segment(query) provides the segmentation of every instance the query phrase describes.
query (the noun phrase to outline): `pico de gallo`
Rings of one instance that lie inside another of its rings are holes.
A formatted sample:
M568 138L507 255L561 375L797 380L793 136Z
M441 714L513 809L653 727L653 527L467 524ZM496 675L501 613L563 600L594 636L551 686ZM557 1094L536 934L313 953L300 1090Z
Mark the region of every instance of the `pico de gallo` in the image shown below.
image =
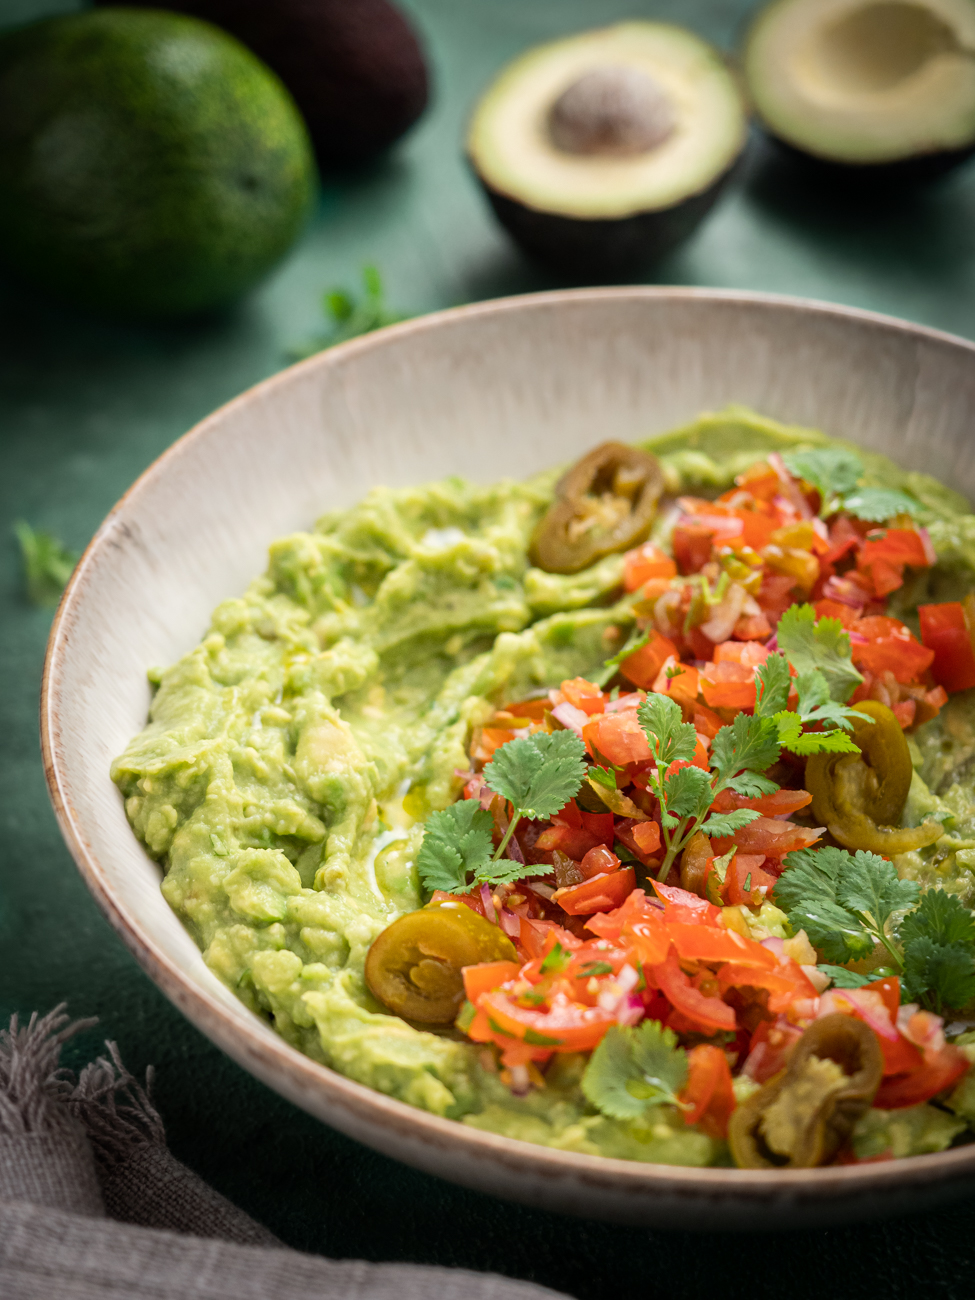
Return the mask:
M429 902L386 928L369 949L364 978L376 999L412 1023L459 1035L480 1048L483 1068L515 1099L542 1093L570 1073L587 1113L638 1127L661 1115L712 1140L712 1162L771 1169L880 1160L967 1140L966 1118L974 1109L975 916L958 896L921 877L916 863L934 861L951 815L916 777L917 736L957 694L975 687L975 597L919 604L914 618L898 600L938 559L908 493L864 488L851 452L771 454L745 469L717 499L683 495L664 505L646 536L665 479L653 456L606 445L577 466L532 543L553 571L574 572L611 551L605 533L621 538L624 623L610 630L620 648L597 669L501 704L473 730L457 803L429 816L419 863Z

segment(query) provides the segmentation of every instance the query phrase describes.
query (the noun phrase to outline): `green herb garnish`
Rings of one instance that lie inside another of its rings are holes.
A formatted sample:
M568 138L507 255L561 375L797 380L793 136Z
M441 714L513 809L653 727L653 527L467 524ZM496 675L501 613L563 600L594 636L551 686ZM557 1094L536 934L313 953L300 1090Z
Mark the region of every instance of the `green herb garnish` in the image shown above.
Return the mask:
M688 1078L687 1054L677 1044L677 1038L673 1031L662 1027L659 1022L644 1020L639 1026L632 1028L611 1027L593 1053L582 1076L581 1088L588 1101L604 1114L614 1119L629 1120L639 1118L651 1105L680 1105L678 1094Z
M27 597L33 604L50 607L57 605L64 588L78 560L78 555L64 546L58 538L49 533L36 531L24 521L17 521L13 528L20 546Z
M386 306L384 290L380 274L376 266L368 265L363 268L362 276L364 295L357 301L344 290L337 288L327 291L323 298L323 310L333 323L329 334L317 338L293 352L294 360L304 359L344 341L411 318L411 314L394 311Z
M821 502L820 515L825 518L842 510L864 520L881 522L901 514L918 515L921 506L914 498L896 489L857 486L865 471L862 461L852 450L841 448L807 448L784 453L782 459L791 473L811 484L819 491Z

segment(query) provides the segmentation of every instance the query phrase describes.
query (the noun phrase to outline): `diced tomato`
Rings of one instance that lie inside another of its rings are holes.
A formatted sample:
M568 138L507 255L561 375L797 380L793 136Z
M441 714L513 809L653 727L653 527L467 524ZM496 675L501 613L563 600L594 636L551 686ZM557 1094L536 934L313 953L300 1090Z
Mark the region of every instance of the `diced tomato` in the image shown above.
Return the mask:
M728 867L722 894L728 905L760 906L775 884L776 878L760 869L767 858L764 854L754 855L737 852Z
M554 922L550 921L520 917L519 947L533 960L543 957L557 940L565 949L574 949L581 946L580 941L573 935Z
M819 839L825 828L806 828L781 819L759 817L737 831L731 836L712 839L712 848L716 856L728 852L733 845L737 844L739 851L751 854L764 854L768 857L781 858L791 851L809 847Z
M862 540L861 534L847 515L840 514L829 528L829 548L823 557L825 564L834 565L859 546Z
M772 635L772 627L765 614L760 613L756 615L743 615L737 622L733 630L734 637L743 641L764 641Z
M969 1068L969 1060L959 1049L947 1044L941 1050L926 1057L919 1068L908 1073L887 1076L882 1081L872 1104L882 1109L895 1109L917 1105L928 1100L954 1085Z
M597 1046L609 1027L616 1022L614 1014L599 1007L591 1007L572 1001L560 992L555 993L549 1010L522 1007L510 996L500 990L481 994L478 1009L484 1011L492 1027L502 1034L524 1041L529 1045L560 1052L589 1050Z
M490 760L497 749L515 738L515 732L509 729L491 728L484 727L481 732L479 742L476 748L476 757L485 762Z
M699 675L697 669L691 665L682 663L674 656L669 656L664 662L651 688L656 693L668 695L681 704L692 705L697 698L699 686Z
M664 578L669 579L677 575L677 566L674 560L653 544L647 543L628 552L624 558L624 587L627 592L637 591L648 579Z
M672 540L674 556L681 574L686 575L699 572L710 559L714 534L712 529L706 525L685 518L674 528Z
M642 763L650 760L651 752L646 736L637 718L636 709L626 709L614 713L599 715L583 728L583 739L593 750L614 765L622 767L632 763Z
M543 721L545 713L552 707L548 697L515 702L505 706L505 712L515 718L526 718L533 721Z
M602 844L611 849L614 842L614 818L612 813L598 814L585 811L581 811L582 827L589 833L598 837Z
M668 639L655 632L646 644L622 661L620 665L620 672L638 688L651 689L664 663L670 658L678 658L678 651L676 645Z
M479 891L465 894L454 894L440 890L435 890L431 898L432 903L450 902L461 903L483 916L486 914L480 896Z
M748 491L759 501L770 502L780 492L780 479L774 468L765 461L759 461L735 479L736 485Z
M850 628L858 619L858 610L848 605L832 599L825 598L818 600L814 604L817 619L826 618L836 619L842 623L845 628Z
M555 821L552 826L542 831L537 840L535 847L544 852L559 851L576 862L581 862L588 852L602 843L601 839L587 830L564 825Z
M735 1030L735 1014L733 1008L719 998L706 995L692 985L691 980L681 969L676 948L671 946L665 961L650 967L653 980L676 1010L706 1033L712 1033L719 1030L731 1032Z
M731 640L716 645L714 649L714 663L727 662L741 664L753 669L762 665L767 659L770 653L765 647L745 642Z
M779 526L777 519L766 513L754 510L741 509L737 512L742 524L742 539L744 543L755 551L759 551L768 544L773 533Z
M704 736L712 741L724 724L720 717L714 712L699 702L695 701L693 708L692 722L697 733Z
M799 999L815 1006L816 989L797 963L787 960L780 963L773 969L744 965L739 963L722 966L717 973L718 981L723 989L734 987L750 987L768 992L768 1010L774 1013L784 1013Z
M803 1030L781 1016L776 1020L764 1020L759 1023L752 1036L747 1057L741 1071L759 1084L763 1084L783 1067L792 1049L802 1034Z
M731 1072L726 1055L717 1046L701 1044L692 1048L688 1054L688 1079L680 1095L680 1100L689 1108L683 1112L685 1124L698 1126L715 1138L726 1139L729 1118L736 1105Z
M480 994L491 991L518 977L521 968L517 962L505 961L495 961L464 967L462 971L465 993L468 1000L475 1004Z
M956 601L933 605L918 606L922 643L935 652L931 670L936 681L950 693L975 687L975 650L964 606Z
M722 708L739 710L753 708L755 704L755 681L754 668L740 662L724 661L704 665L700 671L700 689L707 705L713 709Z
M713 809L717 812L726 812L736 809L744 808L753 809L770 818L785 818L812 802L812 795L807 791L781 788L770 795L750 797L737 794L730 790L722 790L713 802Z
M600 687L581 677L563 681L560 686L560 690L567 701L589 715L603 712L606 699Z
M569 915L589 916L597 912L607 912L619 907L636 886L635 871L631 866L607 874L594 877L577 886L557 891L553 899Z
M903 566L893 564L883 559L878 558L871 563L868 568L861 568L861 572L869 575L875 593L878 598L882 598L903 585Z
M617 870L620 865L620 859L603 843L588 851L580 862L580 869L587 880L599 875L607 874Z
M742 963L765 968L775 968L777 961L775 955L761 945L734 931L717 924L686 923L676 922L667 922L667 932L681 959L685 961L724 962Z
M642 854L649 856L657 852L661 847L661 833L659 824L655 821L635 823L632 827L632 836Z
M795 579L789 575L766 572L763 575L762 582L757 601L772 623L777 624L779 617L792 603L792 591L795 585Z
M919 643L905 625L896 619L880 615L862 617L852 625L851 630L855 635L851 640L852 659L855 664L876 674L891 670L899 682L910 682L930 666L934 658L934 650ZM861 641L860 637L866 637L866 645Z
M878 559L892 565L908 565L919 568L930 567L930 561L921 535L915 529L887 528L868 533L860 548L858 563L859 567L871 567Z
M654 892L664 905L665 916L668 921L695 922L710 925L718 924L721 914L720 909L692 892L652 880L651 884Z

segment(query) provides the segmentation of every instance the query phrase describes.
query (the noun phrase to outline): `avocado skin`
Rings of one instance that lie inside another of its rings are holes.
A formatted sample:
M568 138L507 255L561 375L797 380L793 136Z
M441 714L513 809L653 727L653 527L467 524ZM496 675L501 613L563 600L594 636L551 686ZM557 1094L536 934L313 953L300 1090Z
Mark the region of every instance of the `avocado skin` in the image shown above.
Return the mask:
M19 277L96 310L132 318L161 319L191 315L223 305L244 293L284 255L304 225L315 191L314 161L305 127L287 91L248 49L209 25L179 15L115 9L49 19L0 37L0 256Z
M776 148L798 165L807 169L812 177L838 190L862 191L907 189L936 180L965 162L975 154L975 143L953 150L940 150L886 162L874 163L851 163L828 158L802 149L774 133L762 122L763 131Z
M386 0L165 0L166 7L207 20L231 33L276 72L292 94L308 125L320 166L325 170L355 167L368 162L399 139L421 116L428 102L428 72L418 38L402 13ZM156 8L163 0L129 0L140 7Z
M715 203L740 164L740 157L705 189L668 208L609 219L584 219L540 210L492 188L478 173L478 178L497 217L526 254L540 264L573 279L610 280L658 262L692 233Z

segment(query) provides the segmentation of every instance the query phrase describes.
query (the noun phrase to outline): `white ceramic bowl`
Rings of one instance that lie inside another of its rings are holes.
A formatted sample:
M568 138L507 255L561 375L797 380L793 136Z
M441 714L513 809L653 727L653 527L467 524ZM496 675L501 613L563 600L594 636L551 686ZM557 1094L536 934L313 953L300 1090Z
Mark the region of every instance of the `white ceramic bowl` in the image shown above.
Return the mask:
M495 1194L582 1215L680 1228L759 1227L861 1216L928 1204L975 1187L975 1146L909 1160L796 1172L685 1169L563 1153L491 1135L421 1112L348 1080L299 1054L254 1016L208 971L195 944L161 897L159 868L146 857L129 828L108 765L145 722L149 701L146 667L170 663L199 641L214 606L263 570L270 540L308 525L326 509L352 504L374 484L408 485L455 473L483 482L571 460L600 440L655 434L734 401L781 420L811 425L880 450L975 497L975 346L957 338L870 314L801 301L691 289L631 288L552 293L458 308L357 339L285 371L221 408L175 444L138 480L98 530L71 580L52 628L44 677L41 733L49 787L60 825L87 885L141 966L193 1023L247 1070L306 1110L368 1145L432 1173Z

